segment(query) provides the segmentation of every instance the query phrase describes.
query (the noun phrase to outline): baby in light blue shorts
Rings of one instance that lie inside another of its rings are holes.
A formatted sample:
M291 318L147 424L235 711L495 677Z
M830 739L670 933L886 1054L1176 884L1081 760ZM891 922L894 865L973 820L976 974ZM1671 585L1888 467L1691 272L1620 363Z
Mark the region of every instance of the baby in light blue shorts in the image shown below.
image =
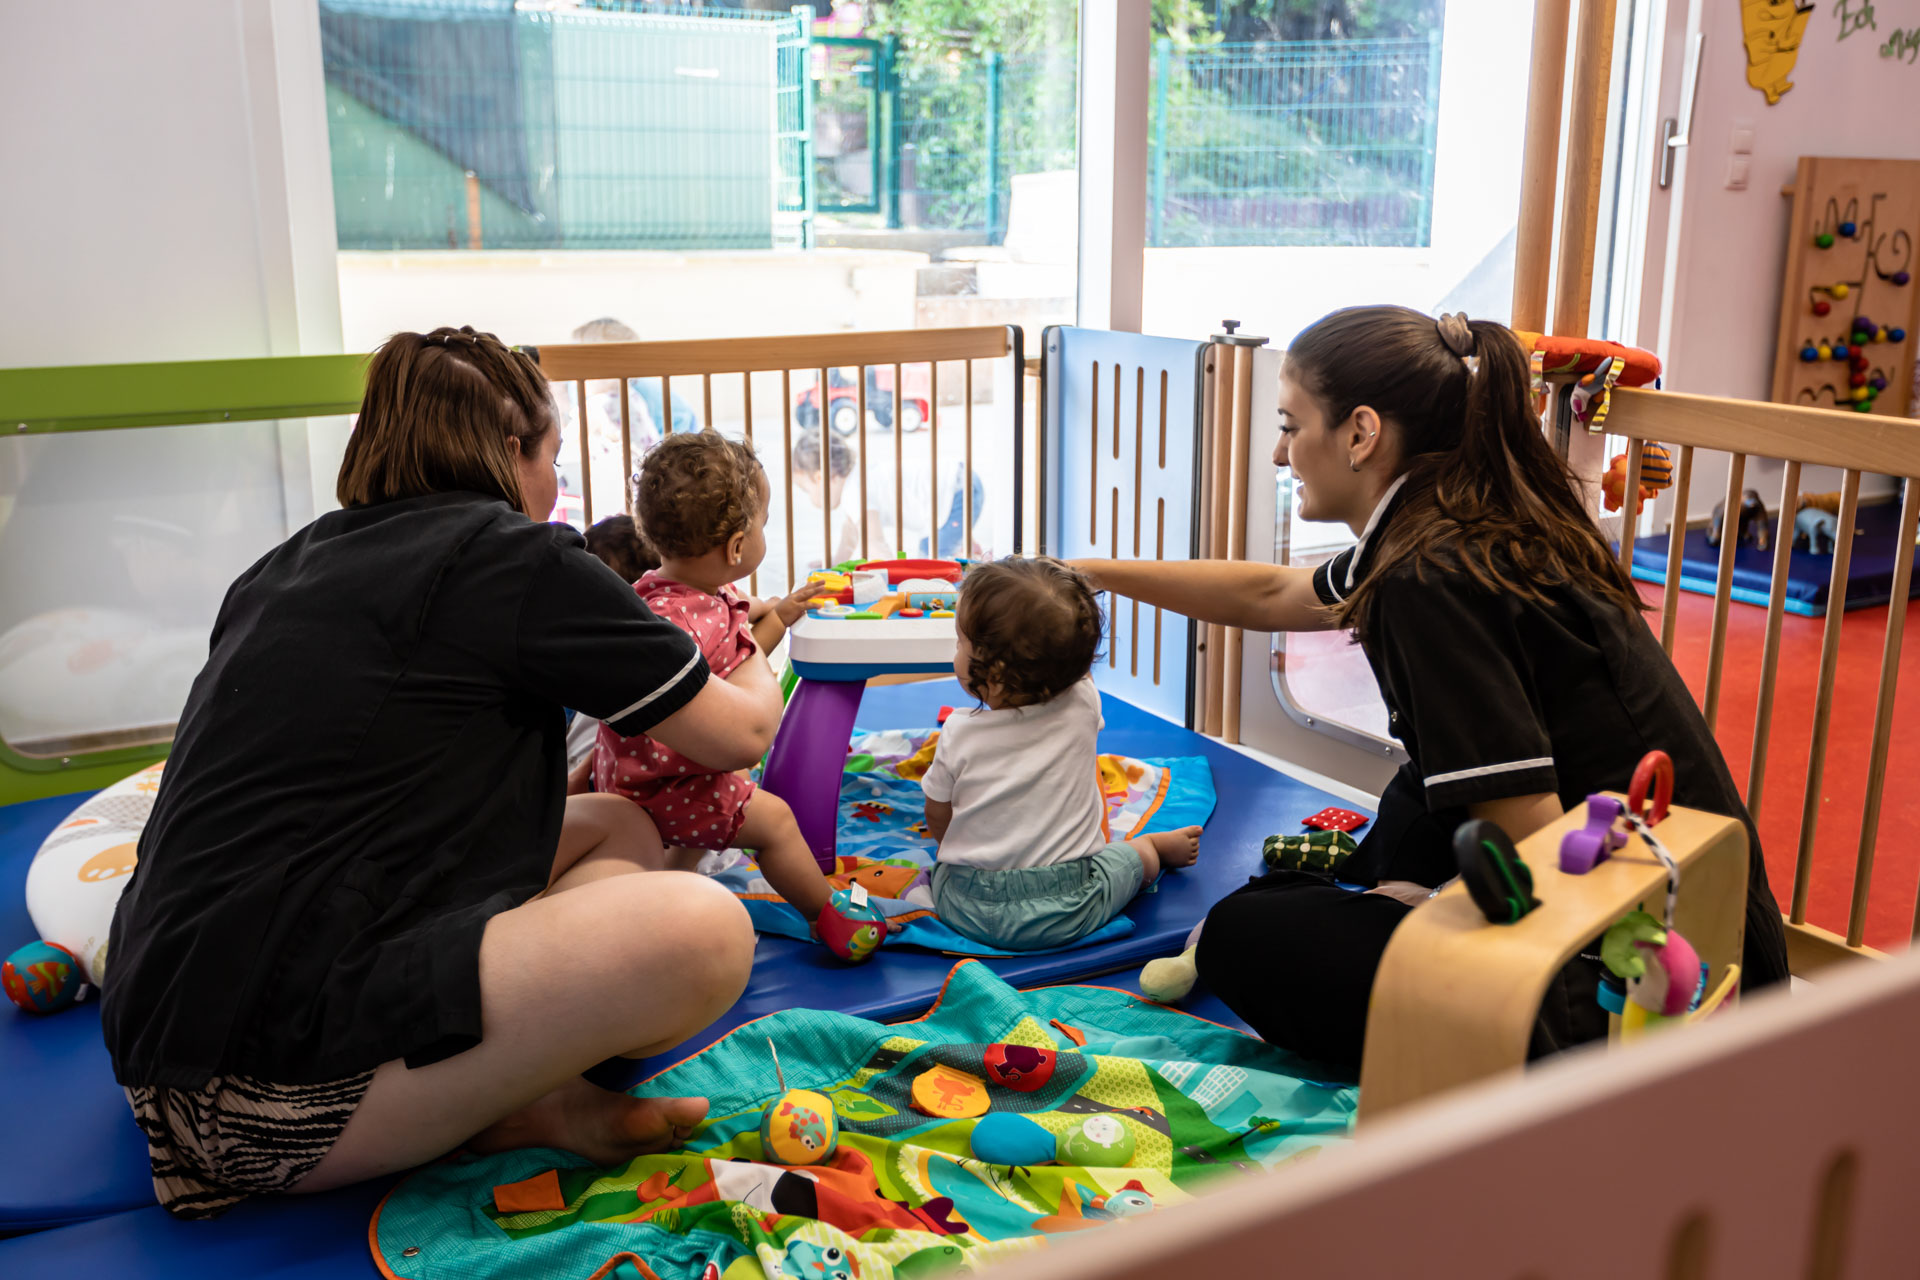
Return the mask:
M1094 742L1103 723L1099 695L1088 676L1101 639L1101 613L1088 579L1056 559L1009 559L973 568L964 579L957 609L955 671L963 687L984 705L949 716L923 781L928 826L940 846L931 885L936 909L944 922L972 939L1006 950L1028 951L1070 946L1110 921L1164 869L1190 866L1198 856L1199 826L1113 842L1107 831Z

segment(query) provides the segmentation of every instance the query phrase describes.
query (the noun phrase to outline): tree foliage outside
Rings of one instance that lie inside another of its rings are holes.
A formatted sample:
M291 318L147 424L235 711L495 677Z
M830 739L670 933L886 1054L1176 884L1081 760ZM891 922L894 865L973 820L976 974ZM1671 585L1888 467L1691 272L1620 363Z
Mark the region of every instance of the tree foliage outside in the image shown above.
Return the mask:
M1154 36L1170 45L1167 85L1156 83L1150 107L1156 149L1154 243L1421 243L1431 184L1432 114L1429 38L1440 30L1445 0L1152 0ZM873 0L867 7L870 34L895 37L900 138L912 146L913 178L905 194L917 200L920 225L1000 231L1007 217L1005 192L1010 174L1075 166L1077 6L1073 0ZM998 120L987 118L989 55L998 55ZM998 128L996 174L988 176L987 129ZM990 183L1001 192L988 227Z

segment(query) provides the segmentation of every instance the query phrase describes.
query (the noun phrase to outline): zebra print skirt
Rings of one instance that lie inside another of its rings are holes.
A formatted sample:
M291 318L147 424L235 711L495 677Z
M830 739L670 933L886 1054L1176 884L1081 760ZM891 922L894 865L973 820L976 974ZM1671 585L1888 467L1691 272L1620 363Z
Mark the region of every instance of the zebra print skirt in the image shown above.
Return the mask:
M148 1139L151 1171L157 1199L173 1216L190 1219L215 1217L251 1195L289 1191L311 1172L332 1148L370 1085L373 1070L343 1080L313 1085L279 1085L240 1076L215 1077L197 1090L132 1085L125 1090L137 1122Z

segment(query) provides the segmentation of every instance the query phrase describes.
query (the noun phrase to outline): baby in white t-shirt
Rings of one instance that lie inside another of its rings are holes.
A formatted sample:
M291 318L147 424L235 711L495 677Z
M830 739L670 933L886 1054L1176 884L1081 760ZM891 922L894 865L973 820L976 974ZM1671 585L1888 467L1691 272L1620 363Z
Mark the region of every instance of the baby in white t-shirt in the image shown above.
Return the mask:
M1088 579L1058 560L1043 558L1004 560L972 569L964 579L957 610L956 676L984 706L949 716L923 781L928 827L940 845L932 885L935 908L948 925L976 940L1007 950L1028 951L1069 946L1113 919L1164 868L1186 867L1196 861L1201 827L1115 840L1107 830L1094 743L1102 722L1100 699L1088 675L1102 635L1098 603Z

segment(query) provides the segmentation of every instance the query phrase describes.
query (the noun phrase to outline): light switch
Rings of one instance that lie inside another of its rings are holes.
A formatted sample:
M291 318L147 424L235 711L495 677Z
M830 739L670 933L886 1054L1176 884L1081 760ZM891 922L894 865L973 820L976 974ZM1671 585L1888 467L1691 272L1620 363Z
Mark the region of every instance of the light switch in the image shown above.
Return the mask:
M1737 121L1731 132L1730 152L1736 155L1752 155L1754 141L1754 131L1749 123Z
M1725 185L1729 190L1745 190L1748 186L1751 161L1749 157L1742 155L1729 156L1729 163Z

